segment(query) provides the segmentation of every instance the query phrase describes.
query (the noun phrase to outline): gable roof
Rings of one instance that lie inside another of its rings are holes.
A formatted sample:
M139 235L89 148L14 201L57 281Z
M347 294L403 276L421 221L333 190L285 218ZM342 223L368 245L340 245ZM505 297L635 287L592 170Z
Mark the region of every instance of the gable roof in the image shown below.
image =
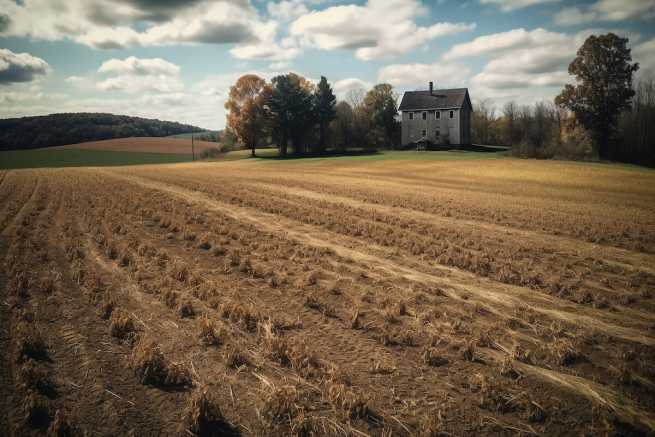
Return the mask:
M410 91L404 93L403 98L399 107L399 111L408 110L436 109L447 108L462 108L466 103L470 105L470 101L467 88L460 88L456 89L447 89L433 90L432 94L428 91Z

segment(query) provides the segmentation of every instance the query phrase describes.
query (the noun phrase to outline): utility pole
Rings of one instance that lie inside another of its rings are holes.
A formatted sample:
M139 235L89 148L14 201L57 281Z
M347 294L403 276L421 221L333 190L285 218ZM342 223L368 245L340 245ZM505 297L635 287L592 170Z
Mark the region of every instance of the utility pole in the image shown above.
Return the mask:
M192 145L191 143L192 149L192 161L195 161L195 157L194 142L194 134L192 134Z

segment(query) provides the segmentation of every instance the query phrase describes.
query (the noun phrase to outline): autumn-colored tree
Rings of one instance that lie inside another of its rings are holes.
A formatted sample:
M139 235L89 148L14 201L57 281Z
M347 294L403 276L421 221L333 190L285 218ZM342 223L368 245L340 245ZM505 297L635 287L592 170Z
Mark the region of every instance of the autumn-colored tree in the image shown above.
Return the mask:
M255 150L258 142L266 135L267 127L268 100L271 93L271 89L264 79L252 74L248 74L240 77L230 89L229 98L224 107L229 111L227 115L227 124L237 136L241 142L251 149L251 156L255 157Z
M336 96L334 94L331 87L326 78L323 75L314 93L314 112L319 128L319 139L318 150L321 152L325 150L325 146L326 132L329 124L335 117Z
M304 139L309 129L314 123L315 119L312 102L312 96L314 89L314 85L302 77L294 73L276 76L272 80L273 85L269 102L270 106L271 124L279 145L280 156L286 156L287 152L288 140L292 140L295 154L302 154L304 150Z
M631 100L635 93L632 87L632 75L639 67L637 63L631 64L631 50L627 47L628 39L619 37L612 33L599 36L591 35L577 52L577 56L569 66L568 72L576 77L577 85L566 85L563 91L555 98L555 103L572 111L576 117L592 134L601 158L611 157L608 148L610 135L614 131L619 114L626 109L630 108Z

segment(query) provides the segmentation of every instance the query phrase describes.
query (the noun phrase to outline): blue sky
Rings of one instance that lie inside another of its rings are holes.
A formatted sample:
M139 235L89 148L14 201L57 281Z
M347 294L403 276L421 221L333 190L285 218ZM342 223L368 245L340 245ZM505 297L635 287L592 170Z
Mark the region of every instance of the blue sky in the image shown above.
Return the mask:
M430 79L443 87L469 87L473 101L486 100L497 108L511 99L523 104L552 99L570 78L565 69L586 36L611 31L629 37L634 59L641 64L640 78L655 72L655 0L596 0L572 2L561 0L367 0L218 0L0 0L0 117L49 114L55 112L102 111L186 122L208 128L223 128L225 121L224 103L231 84L243 73L256 73L267 79L290 70L313 80L326 76L341 99L380 82L390 82L399 92L427 87Z

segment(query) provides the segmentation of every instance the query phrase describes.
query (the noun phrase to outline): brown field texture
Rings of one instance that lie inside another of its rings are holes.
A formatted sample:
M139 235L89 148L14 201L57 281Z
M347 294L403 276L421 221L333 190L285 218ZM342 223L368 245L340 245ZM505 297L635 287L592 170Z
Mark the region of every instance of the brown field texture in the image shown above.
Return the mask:
M135 137L131 138L125 138L96 141L53 147L56 149L67 149L96 150L122 152L144 152L174 154L191 154L191 139L166 137ZM217 147L217 143L202 141L195 141L195 152L198 156L206 149Z
M336 436L541 435L653 435L655 425L655 172L610 166L500 159L488 160L413 161L231 162L158 166L5 171L0 174L1 331L0 426L9 435L196 435L325 435Z

